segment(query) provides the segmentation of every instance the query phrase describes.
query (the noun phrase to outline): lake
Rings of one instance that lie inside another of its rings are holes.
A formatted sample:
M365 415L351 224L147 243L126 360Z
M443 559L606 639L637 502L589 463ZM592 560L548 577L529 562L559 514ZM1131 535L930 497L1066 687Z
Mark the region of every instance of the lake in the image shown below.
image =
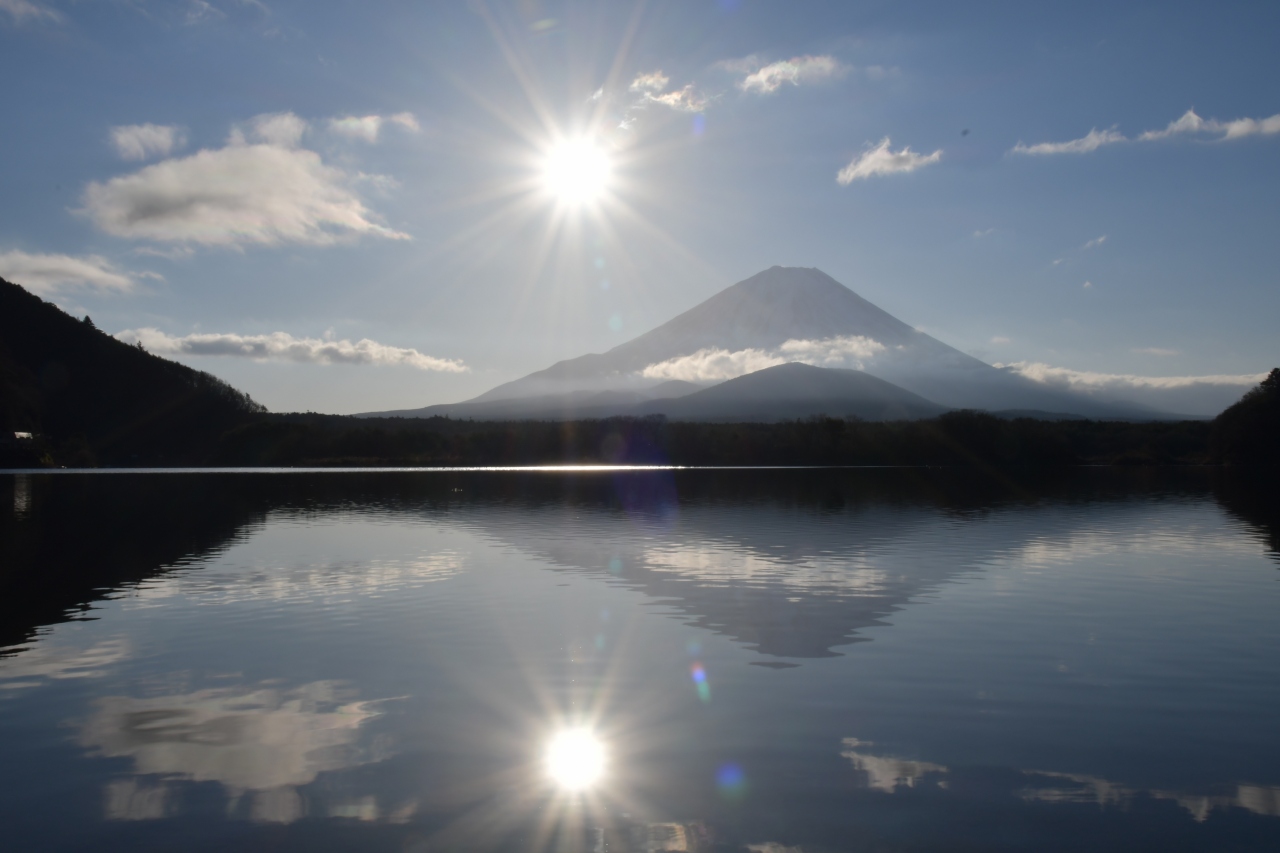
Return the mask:
M383 471L0 474L0 813L4 850L724 851L1137 851L1280 850L1280 492L1218 470L1074 469L1051 473L901 469L823 470Z

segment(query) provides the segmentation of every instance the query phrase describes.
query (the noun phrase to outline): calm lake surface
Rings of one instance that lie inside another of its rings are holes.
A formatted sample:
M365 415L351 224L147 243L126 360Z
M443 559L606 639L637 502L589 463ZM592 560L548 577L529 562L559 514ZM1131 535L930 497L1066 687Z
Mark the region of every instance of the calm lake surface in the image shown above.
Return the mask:
M186 473L180 474L0 474L0 846L7 850L405 850L1068 851L1280 850L1280 572L1277 493L1210 471L1069 470L1051 476L914 470L799 471ZM546 749L563 730L588 731L605 752L603 774L574 790L549 774Z

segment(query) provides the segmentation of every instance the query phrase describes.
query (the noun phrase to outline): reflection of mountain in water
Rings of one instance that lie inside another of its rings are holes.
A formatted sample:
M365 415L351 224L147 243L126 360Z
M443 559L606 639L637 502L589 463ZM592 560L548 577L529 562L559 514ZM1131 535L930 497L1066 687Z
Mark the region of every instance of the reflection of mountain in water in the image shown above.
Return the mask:
M1275 502L1261 486L1243 487L1227 476L1195 472L1071 471L1028 475L889 469L842 471L703 471L582 475L466 473L59 475L6 477L14 511L0 513L0 625L0 646L23 642L36 627L69 618L95 599L185 565L227 546L273 512L402 514L464 524L566 569L610 574L688 613L695 624L725 633L767 654L796 657L826 656L915 597L1001 554L1026 545L1030 559L1046 547L1088 547L1072 533L1071 514L1041 510L1107 500L1122 509L1136 496L1207 497L1211 488L1224 505L1276 542ZM365 566L413 583L451 571L456 562L437 554L402 566ZM999 532L955 538L968 521L1002 511ZM300 585L339 583L306 575L295 579Z
M1035 490L1006 481L995 484L970 481L967 501L950 474L924 475L902 471L719 475L720 492L686 494L683 479L651 474L648 489L623 488L615 505L593 507L521 506L467 515L469 521L495 538L563 568L609 574L692 617L691 624L726 634L764 654L798 658L833 656L832 648L867 639L860 634L932 589L997 560L1012 558L1026 564L1058 563L1125 550L1152 553L1183 548L1187 531L1157 529L1122 539L1082 529L1079 514L1052 510L1052 503L1075 504L1088 492L1091 500L1110 503L1114 514L1152 511L1112 482L1065 481L1037 483ZM1221 547L1253 549L1245 540L1222 541ZM807 494L796 487L807 482Z

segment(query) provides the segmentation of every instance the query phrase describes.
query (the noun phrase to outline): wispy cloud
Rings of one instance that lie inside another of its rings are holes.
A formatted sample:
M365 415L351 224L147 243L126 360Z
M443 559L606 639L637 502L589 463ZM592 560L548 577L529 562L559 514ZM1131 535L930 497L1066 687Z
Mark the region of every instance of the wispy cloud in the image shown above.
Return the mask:
M635 77L629 86L629 91L635 93L662 92L669 86L670 78L659 69L649 72L640 74Z
M666 380L675 379L697 382L725 380L789 362L798 362L827 367L850 367L861 370L864 361L884 351L885 346L870 338L859 336L845 336L816 340L790 339L775 349L751 348L734 351L714 347L701 349L694 353L648 365L640 372L645 378Z
M19 23L42 20L53 22L61 22L63 18L62 14L51 8L26 0L0 0L0 11L9 14L14 21Z
M1104 234L1088 241L1080 248L1083 250L1087 250L1101 246L1107 241L1108 236Z
M1106 145L1127 141L1124 135L1113 129L1099 131L1095 128L1084 137L1064 142L1046 142L1028 146L1019 141L1012 150L1012 153L1032 155L1049 155L1069 153L1074 154L1090 153Z
M121 270L101 256L95 255L75 256L63 254L34 254L15 250L0 253L0 276L25 287L32 292L46 296L70 290L84 290L102 293L127 293L136 289L136 279L140 277L158 277L153 272L140 275Z
M679 112L694 113L704 112L711 101L711 97L700 91L692 83L675 90L667 91L671 79L659 69L637 75L628 86L628 91L639 96L628 108L621 123L622 128L629 128L634 122L637 112L652 104L656 104Z
M688 84L680 89L660 94L649 93L645 96L649 102L658 104L682 112L695 113L704 111L710 102L710 98L696 90L692 84Z
M186 145L186 133L182 127L146 123L138 125L117 126L110 129L111 142L118 155L124 160L142 160L157 156L165 157Z
M830 79L841 75L848 71L848 67L829 55L805 55L758 66L754 57L728 61L720 64L727 69L747 73L737 84L742 91L763 94L775 92L785 84L796 85Z
M996 228L988 228L986 229L975 230L972 234L972 238L979 239L995 234Z
M328 124L330 131L339 135L363 140L372 143L377 142L382 128L387 124L392 124L411 132L420 131L420 126L415 116L407 111L389 116L374 115L360 116L348 116L330 119Z
M1047 155L1069 153L1089 153L1107 145L1124 142L1149 142L1191 135L1214 137L1219 141L1233 140L1257 135L1271 135L1280 134L1280 114L1261 119L1243 118L1225 122L1214 119L1204 119L1191 109L1162 129L1146 131L1131 139L1118 132L1114 127L1101 131L1094 129L1084 137L1064 142L1047 142L1028 146L1020 141L1009 153L1040 155Z
M356 341L295 337L285 332L257 335L197 333L179 337L169 335L152 327L121 331L114 337L128 343L141 343L147 350L160 355L222 356L249 358L260 361L283 361L295 363L406 366L421 370L457 373L470 370L461 360L436 358L422 353L415 349L390 346L367 339Z
M242 128L235 128L227 146L153 164L137 172L85 187L82 211L104 232L129 239L229 247L291 243L322 245L366 235L405 240L408 236L381 225L351 188L358 178L322 162L318 153L298 147L308 123L290 113L259 116L251 121L246 131L259 141L250 145Z
M1170 357L1178 355L1179 351L1174 349L1155 347L1143 347L1141 348L1134 348L1133 352L1140 354L1151 355L1161 357Z
M994 336L990 339L990 343L996 345L1003 345L1011 343L1011 339L1007 337L1003 336Z
M890 138L886 136L880 143L870 146L861 154L853 158L837 175L837 182L842 185L847 185L855 180L868 178L875 175L884 175L911 172L940 160L943 152L939 149L928 155L919 154L905 147L898 151L891 150Z

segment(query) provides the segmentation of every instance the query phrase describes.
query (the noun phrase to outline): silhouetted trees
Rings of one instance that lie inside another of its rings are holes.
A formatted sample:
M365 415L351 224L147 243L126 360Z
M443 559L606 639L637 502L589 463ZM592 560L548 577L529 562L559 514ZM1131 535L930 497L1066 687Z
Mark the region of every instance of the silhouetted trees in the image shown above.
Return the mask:
M1214 457L1228 464L1271 468L1280 466L1280 368L1276 368L1256 387L1245 394L1243 398L1219 415L1215 421L1211 439Z
M262 406L217 378L121 342L97 329L87 316L80 321L17 285L0 279L0 432L28 431L40 434L48 460L61 465L128 464L189 464L199 461L201 450L210 450L225 431L266 411ZM19 465L31 455L33 445L0 447L0 465Z

